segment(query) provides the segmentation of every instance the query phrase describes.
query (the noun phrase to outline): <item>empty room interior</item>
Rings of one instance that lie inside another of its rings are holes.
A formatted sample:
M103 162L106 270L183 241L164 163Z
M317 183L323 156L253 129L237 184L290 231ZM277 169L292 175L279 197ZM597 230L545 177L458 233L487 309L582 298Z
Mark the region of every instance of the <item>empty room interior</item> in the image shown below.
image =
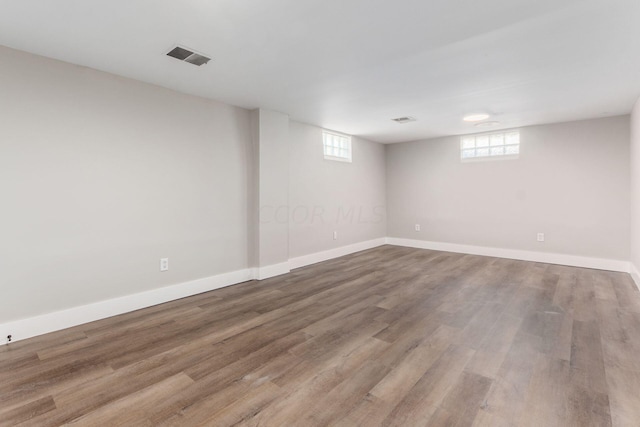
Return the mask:
M565 426L640 426L640 2L636 0L242 0L0 1L0 426Z

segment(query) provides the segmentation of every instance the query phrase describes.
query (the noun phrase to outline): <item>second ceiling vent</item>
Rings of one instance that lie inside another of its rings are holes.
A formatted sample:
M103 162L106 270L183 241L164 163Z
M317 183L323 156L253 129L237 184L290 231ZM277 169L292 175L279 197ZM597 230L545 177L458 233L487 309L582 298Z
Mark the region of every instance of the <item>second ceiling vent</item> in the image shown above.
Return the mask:
M208 63L211 59L203 55L194 52L181 46L177 46L166 54L169 56L175 58L181 61L187 62L195 65L200 66Z
M406 117L401 117L392 119L392 121L394 121L398 123L403 124L415 121L417 120L413 117L409 116L404 116Z

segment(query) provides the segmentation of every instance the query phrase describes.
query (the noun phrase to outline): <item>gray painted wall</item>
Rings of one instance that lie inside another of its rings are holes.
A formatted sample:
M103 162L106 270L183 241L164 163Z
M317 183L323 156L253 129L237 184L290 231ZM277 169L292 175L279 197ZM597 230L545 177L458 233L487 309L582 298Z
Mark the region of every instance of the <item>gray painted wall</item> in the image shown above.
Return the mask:
M288 116L268 111L249 111L86 68L0 47L0 193L2 197L0 220L0 323L34 316L236 270L282 262L292 257L385 236L385 166L383 145L354 138L354 163L342 164L323 160L321 129L293 122L292 139L288 135ZM288 209L291 229L286 222L259 223L259 205L288 206L288 192L293 189L292 206L322 206L323 223L296 223L300 210ZM170 271L159 273L159 258L170 259ZM339 240L332 240L332 230L339 230Z
M625 259L629 258L629 117L522 128L522 154L520 160L460 164L457 137L387 146L353 137L353 164L324 160L321 128L289 121L288 161L275 161L264 177L255 167L261 154L251 144L257 116L246 110L92 70L0 47L0 322L42 314L257 265L259 184L270 176L290 184L276 190L275 205L288 200L287 227L275 237L291 258L387 236ZM639 212L639 115L637 106L634 115L634 207ZM287 119L277 116L264 140L282 141ZM640 238L636 212L634 216L634 260L639 267ZM161 257L170 258L170 271L160 274L158 262ZM548 242L537 244L534 233L546 232ZM268 262L282 262L286 257L280 252ZM423 232L416 234L412 226L421 222ZM277 147L286 154L287 143Z
M631 230L630 234L631 244L631 252L630 259L636 270L640 271L640 98L636 103L631 116L631 147L630 156L631 178ZM640 277L635 278L640 280Z
M322 128L291 121L290 126L290 193L290 258L296 257L386 236L385 154L383 145L358 138L352 138L353 163L346 163L324 159L322 133ZM333 231L338 231L338 240L333 240Z
M268 110L260 109L252 112L254 116L254 123L258 128L254 133L259 137L254 143L258 172L257 189L258 223L255 228L257 245L257 267L263 267L288 262L289 256L289 225L286 210L288 202L289 182L289 146L288 142L289 120L288 115Z
M248 267L247 203L250 138L249 111L92 70L0 47L0 322L41 314ZM170 258L170 271L159 273L159 258Z
M629 258L629 116L521 128L521 154L518 160L499 160L463 163L459 159L459 137L449 137L387 146L387 199L389 208L388 235L393 237L491 247L537 251L625 260ZM536 241L538 231L547 234L543 244ZM422 231L416 233L414 226L419 222Z

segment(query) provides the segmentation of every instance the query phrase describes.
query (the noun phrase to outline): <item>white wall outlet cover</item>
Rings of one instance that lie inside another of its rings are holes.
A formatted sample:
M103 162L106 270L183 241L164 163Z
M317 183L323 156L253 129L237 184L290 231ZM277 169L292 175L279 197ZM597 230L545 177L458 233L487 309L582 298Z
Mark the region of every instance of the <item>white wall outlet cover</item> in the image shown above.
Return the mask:
M167 258L162 258L160 261L160 270L161 272L168 271L169 269L169 259Z
M537 241L539 242L543 242L545 241L545 237L544 233L538 233L537 236Z
M337 231L334 231L333 234L333 239L336 240L338 239L338 235Z
M420 224L416 224L415 227L415 231L419 232L420 230L421 232L421 228Z

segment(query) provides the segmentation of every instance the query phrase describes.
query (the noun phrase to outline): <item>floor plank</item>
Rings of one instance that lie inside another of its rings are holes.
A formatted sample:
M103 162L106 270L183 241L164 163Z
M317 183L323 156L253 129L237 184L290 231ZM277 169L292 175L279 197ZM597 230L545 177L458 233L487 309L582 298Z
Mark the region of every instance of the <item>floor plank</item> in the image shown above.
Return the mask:
M401 247L383 246L303 268L260 282L248 282L0 347L0 426L119 425L372 426L392 425L401 426L632 426L640 421L640 294L627 274Z

